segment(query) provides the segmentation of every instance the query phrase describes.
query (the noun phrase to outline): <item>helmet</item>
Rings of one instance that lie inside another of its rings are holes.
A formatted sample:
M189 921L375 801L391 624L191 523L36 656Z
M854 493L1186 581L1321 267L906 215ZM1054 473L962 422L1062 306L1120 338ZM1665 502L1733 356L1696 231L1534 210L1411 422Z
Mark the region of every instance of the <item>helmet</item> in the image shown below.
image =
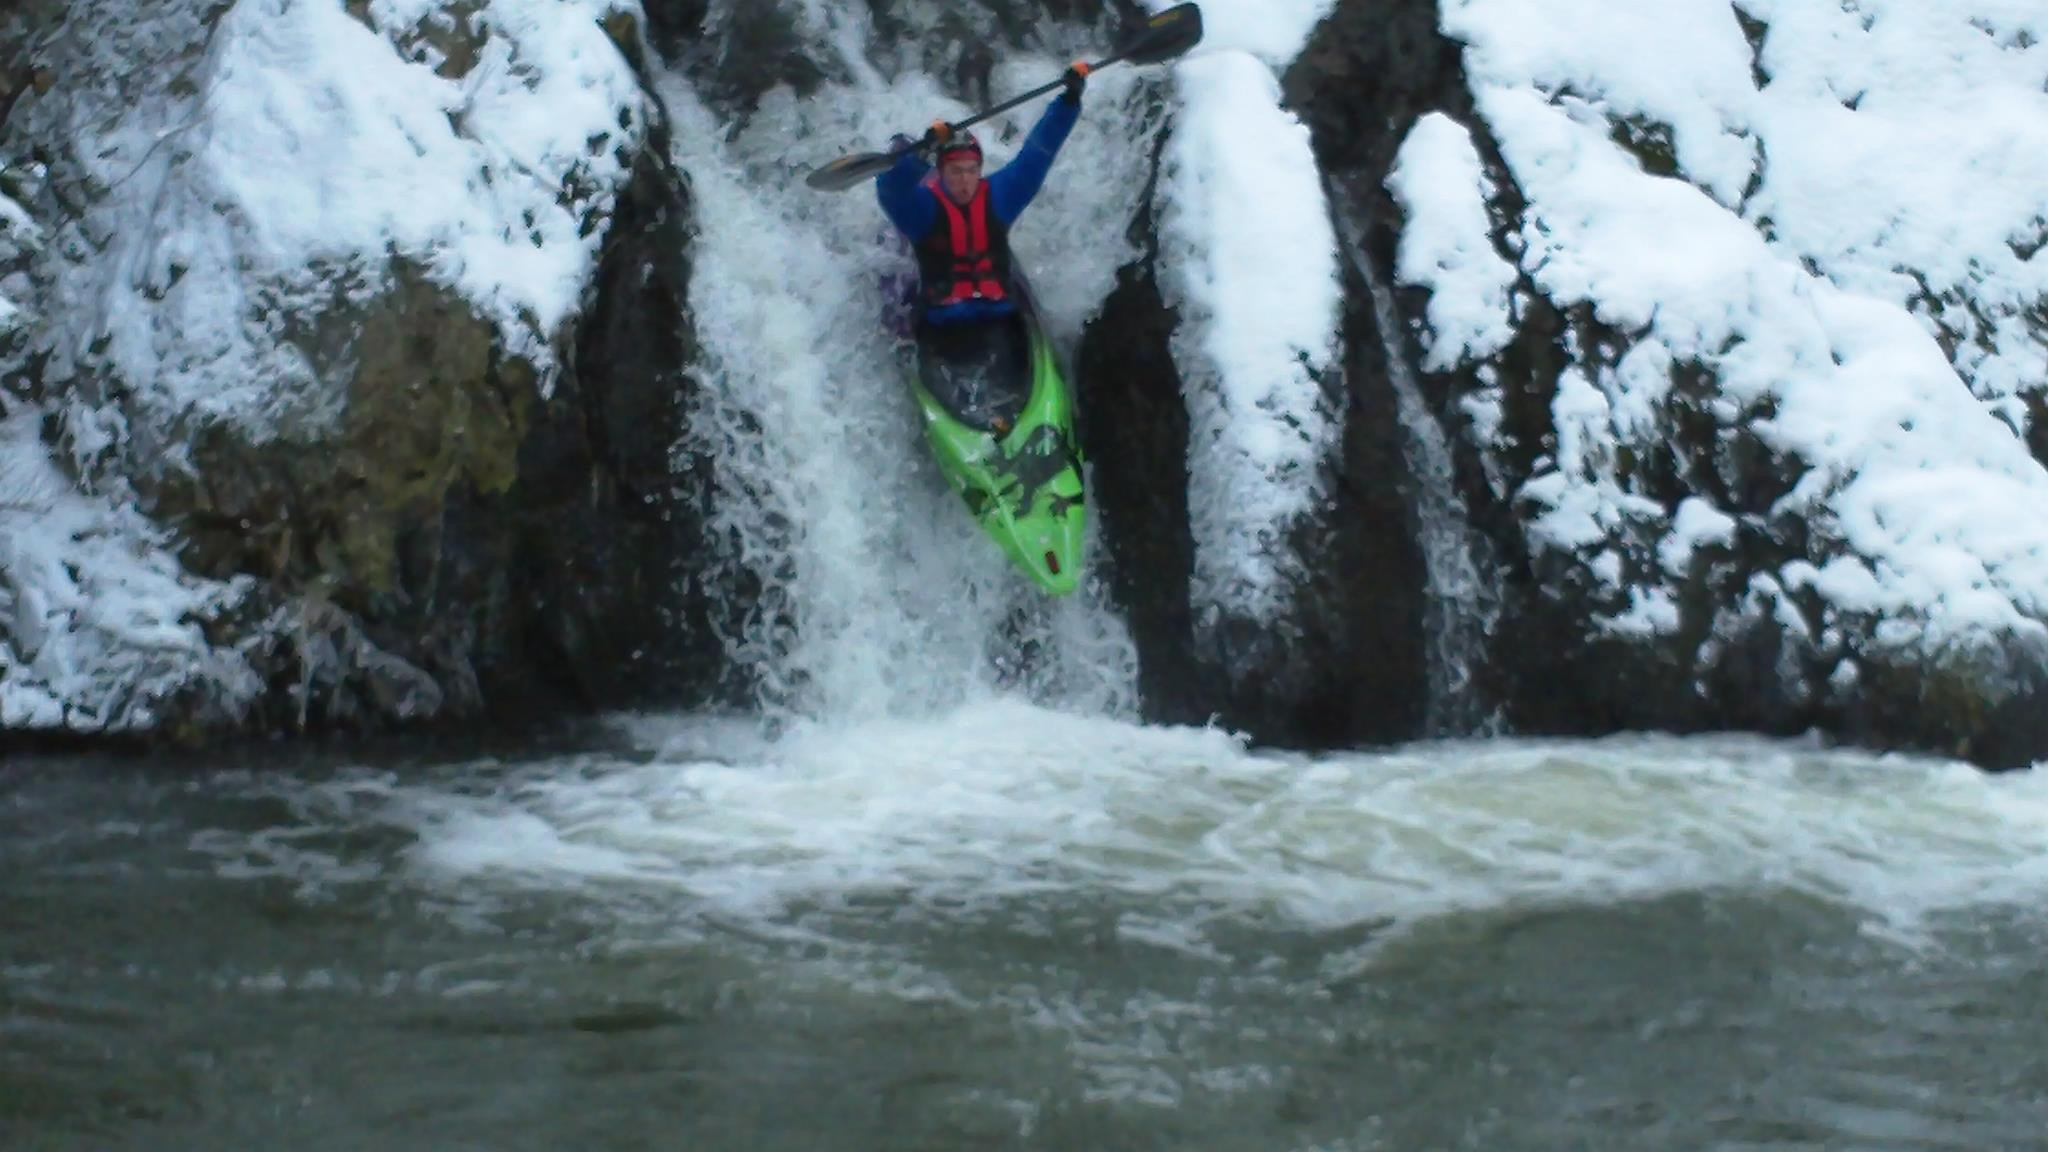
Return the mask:
M982 148L977 138L970 132L961 132L951 136L938 147L936 158L938 165L942 166L952 157L970 153L977 162L981 162L983 158Z

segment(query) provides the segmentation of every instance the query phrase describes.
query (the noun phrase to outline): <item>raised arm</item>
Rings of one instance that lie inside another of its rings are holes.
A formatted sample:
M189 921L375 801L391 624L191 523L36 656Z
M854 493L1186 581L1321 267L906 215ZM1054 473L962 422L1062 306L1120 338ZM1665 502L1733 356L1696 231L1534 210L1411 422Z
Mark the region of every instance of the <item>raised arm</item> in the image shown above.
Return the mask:
M876 177L876 193L880 205L893 224L913 243L921 240L933 225L937 206L933 197L923 193L920 186L931 169L914 148L905 151L895 166Z
M1009 164L989 177L991 210L1006 224L1014 221L1037 195L1057 155L1078 120L1080 109L1078 98L1064 95L1050 103L1018 153Z

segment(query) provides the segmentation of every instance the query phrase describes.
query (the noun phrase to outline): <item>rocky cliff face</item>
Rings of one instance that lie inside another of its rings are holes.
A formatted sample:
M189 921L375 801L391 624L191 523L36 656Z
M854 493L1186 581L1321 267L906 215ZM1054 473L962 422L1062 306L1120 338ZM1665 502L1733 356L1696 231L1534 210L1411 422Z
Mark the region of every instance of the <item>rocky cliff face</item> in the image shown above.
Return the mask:
M1088 419L1085 429L1117 601L1129 615L1139 647L1142 694L1153 719L1200 724L1214 719L1274 742L1337 746L1410 737L1421 728L1427 686L1422 641L1424 585L1379 333L1363 286L1355 284L1344 327L1344 355L1332 384L1353 389L1338 451L1327 465L1328 500L1294 527L1286 547L1301 559L1306 578L1290 584L1280 618L1264 627L1242 619L1202 620L1191 589L1196 563L1187 480L1190 427L1170 338L1179 318L1160 295L1153 213L1149 207L1131 225L1147 256L1126 270L1081 344L1078 365Z
M2012 365L2039 362L2039 331L2028 354L2026 312L2041 306L2022 213L1991 226L2014 229L2010 254L1995 244L1966 281L1926 292L1943 271L1908 263L1914 228L1964 230L1899 211L1895 233L1870 241L1905 284L1890 315L1877 303L1836 304L1837 287L1883 298L1854 253L1830 251L1773 216L1811 194L1822 159L1786 150L1822 146L1792 128L1807 111L1770 74L1812 68L1802 15L1758 3L1682 14L1745 50L1749 73L1702 82L1673 68L1672 90L1725 83L1730 135L1710 141L1698 123L1643 108L1657 99L1563 48L1540 80L1516 70L1545 49L1488 32L1483 4L1344 5L1325 23L1288 76L1289 95L1316 132L1318 155L1334 181L1352 190L1373 261L1391 283L1428 210L1397 195L1402 163L1417 167L1428 140L1460 137L1483 192L1479 262L1499 265L1502 324L1458 355L1432 355L1450 335L1446 251L1398 294L1404 337L1457 451L1460 491L1501 563L1504 610L1490 655L1515 730L1560 732L1736 727L1786 733L1816 729L1879 745L1918 747L2012 765L2041 756L2042 627L2034 570L2005 542L1963 526L2000 518L2011 475L2038 488L2038 468L2007 437L2039 444L2033 413L2042 380L2016 386ZM1715 259L1678 239L1725 222L1732 249L1756 232L1755 273L1795 282L1784 296L1728 284L1715 316L1655 287L1645 305L1603 291L1595 239L1560 239L1577 211L1607 222L1642 209L1622 198L1573 205L1556 165L1585 171L1607 162L1644 204L1672 198L1669 215L1644 222L1645 260ZM1957 50L1986 53L1992 67L2032 50L2025 30L1983 21ZM1565 162L1531 140L1552 130L1537 99L1595 128ZM1872 504L1948 475L1953 520L1898 498L1864 524ZM1837 31L1880 60L1887 30L1911 21L1900 12ZM1889 431L1852 418L1832 426L1808 406L1851 413L1872 404ZM1928 382L1899 402L1877 381L1887 375ZM1676 59L1717 60L1716 44L1704 37L1684 45ZM1888 131L1884 119L1857 126L1853 99L1837 131ZM1917 567L1977 573L1951 588ZM1812 367L1802 341L1833 345ZM1959 609L1953 598L1981 596L1990 603ZM1930 44L1956 29L1923 28ZM1854 175L1831 194L1854 197ZM1928 362L1938 346L1950 371Z
M1590 31L1502 0L1287 4L1322 17L1300 52L1220 0L1209 55L1093 114L1126 126L1150 182L1126 226L1131 259L1088 320L1076 353L1110 588L1135 637L1148 717L1226 723L1269 742L1333 746L1482 728L1585 734L1627 728L1812 730L2011 765L2045 754L2048 539L2033 530L2048 374L2048 272L2026 177L1985 141L2037 136L2039 20L1877 4L1863 21L1757 0L1694 2ZM714 469L690 434L694 209L641 37L735 133L764 108L800 123L803 98L928 75L942 92L978 103L1005 51L1090 52L1131 7L1088 0L927 2L371 3L336 9L266 0L180 0L141 14L107 0L20 8L0 90L0 361L13 470L0 470L0 518L72 526L10 553L0 588L0 696L8 728L298 730L660 700L681 706L734 697L720 641L753 606L706 575ZM1218 116L1238 93L1263 100L1268 67L1282 82L1266 128L1306 128L1310 195L1333 252L1274 252L1333 295L1326 340L1245 341L1246 307L1217 282L1270 271L1232 251L1231 179L1190 180L1190 160L1259 140ZM1866 135L1894 152L1949 135L1984 208L1943 218L1936 195L1859 207L1878 161L1830 143ZM2001 84L2013 110L1970 121L1909 54L1927 42ZM1472 604L1446 606L1444 508Z
M1329 459L1331 500L1298 524L1290 544L1314 578L1289 586L1287 611L1263 629L1203 631L1185 588L1194 563L1182 469L1189 435L1170 336L1180 320L1158 292L1154 218L1133 224L1154 255L1126 270L1084 346L1082 364L1096 420L1091 436L1120 595L1140 641L1147 699L1162 719L1222 718L1271 740L1342 743L1420 733L1427 653L1416 461L1400 445L1431 431L1450 445L1455 496L1479 536L1472 556L1499 607L1476 646L1473 689L1512 731L1592 734L1631 728L1808 731L2018 765L2041 756L2042 619L2034 576L2008 543L1932 527L1896 535L1854 530L1855 485L1912 487L1945 451L1991 495L1959 518L1997 519L2008 468L2037 481L2034 464L2010 452L1986 466L1967 444L1928 434L1900 459L1889 435L1863 441L1853 426L1802 439L1786 433L1804 376L1795 354L1760 388L1744 346L1805 338L1732 323L1710 345L1694 334L1627 318L1633 306L1571 289L1547 265L1579 254L1545 242L1561 205L1530 198L1523 183L1548 157L1511 157L1501 133L1529 133L1500 76L1467 66L1512 54L1480 35L1454 36L1481 4L1337 4L1285 75L1288 105L1313 129L1316 155L1361 267L1345 283L1345 447ZM2013 265L1987 259L1967 283L1928 292L1939 273L1903 268L1909 287L1878 337L1795 295L1760 306L1733 289L1727 310L1806 310L1833 339L1841 407L1854 410L1870 383L1855 344L1891 347L1899 375L1927 374L1928 388L1889 417L1909 440L1919 424L1969 423L1981 435L2037 443L2039 381L2015 384L2013 366L2039 362L2041 305L2030 220L2011 218ZM1428 225L1399 194L1403 158L1444 132L1462 139L1484 197L1473 237L1502 272L1499 331L1446 358L1455 301L1403 269L1402 248ZM1547 93L1609 139L1618 165L1666 189L1713 185L1712 170L1687 171L1670 126L1632 112L1625 93L1574 92L1568 85ZM1784 156L1780 175L1761 151L1725 215L1739 233L1758 228L1791 279L1862 288L1846 255L1828 277L1820 255L1776 234L1765 206L1800 196L1798 159ZM1789 71L1801 45L1775 42L1764 5L1719 14L1754 54L1756 95L1768 100L1770 60ZM1961 592L1998 601L1981 616L1924 602L1893 616L1888 610L1940 586L1915 565L1980 572ZM1405 360L1436 430L1397 424L1389 355ZM2031 51L2025 30L1985 24L1982 32L2007 52ZM1392 286L1394 331L1381 322L1366 275ZM1924 359L1938 345L1955 377L1946 385ZM1896 580L1920 591L1887 597L1871 586ZM2006 425L1985 422L1955 384ZM1921 514L1901 501L1897 520Z
M214 612L208 640L235 664L230 678L185 669L186 730L301 731L619 704L705 682L714 657L691 647L693 605L675 591L693 536L692 492L672 461L690 358L687 189L669 163L664 113L646 91L636 12L504 4L407 12L381 5L316 17L256 5L194 4L143 11L75 3L25 53L34 73L58 79L20 104L7 125L10 154L40 175L31 207L49 236L36 295L67 318L46 328L17 392L47 410L46 441L83 486L171 528L188 578L239 590ZM554 100L563 139L537 138L528 105ZM63 640L17 626L23 666ZM135 722L122 714L71 716L67 727L121 729ZM378 82L416 86L382 105ZM373 131L389 115L400 151Z

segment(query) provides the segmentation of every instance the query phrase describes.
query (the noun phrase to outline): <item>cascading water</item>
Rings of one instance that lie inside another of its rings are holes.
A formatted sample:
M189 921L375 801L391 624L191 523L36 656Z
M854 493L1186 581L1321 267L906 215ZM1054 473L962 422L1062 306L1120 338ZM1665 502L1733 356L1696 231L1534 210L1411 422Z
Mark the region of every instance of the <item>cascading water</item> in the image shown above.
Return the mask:
M819 61L841 52L851 83L801 102L777 93L731 134L679 76L663 85L695 211L693 318L702 346L689 459L713 462L722 575L753 602L728 639L784 725L693 715L614 716L598 739L495 740L474 760L410 740L386 758L277 745L199 756L0 758L0 1145L57 1152L200 1147L464 1147L1329 1149L1671 1147L2040 1148L2048 1123L2041 1027L2048 1003L2048 776L1744 737L1445 742L1374 752L1256 750L1217 728L1130 724L1131 643L1096 589L1050 605L1028 590L954 503L925 457L873 286L898 260L870 196L803 189L803 165L958 108L868 46L866 11L932 18L939 0L790 1ZM1375 306L1412 469L1430 587L1435 729L1471 732L1489 723L1471 669L1493 619L1489 564L1456 498L1447 428L1434 417L1387 279L1341 212L1343 248ZM1068 345L1115 275L1157 122L1148 89L1124 74L1092 83L1084 126L1018 236L1055 333ZM173 579L133 581L127 511L55 497L33 501L66 542L89 542L127 605L206 606ZM30 496L70 491L19 410L8 427ZM1247 29L1323 0L1242 0ZM86 573L71 570L47 604L92 609ZM992 79L998 92L1028 88L1057 66L1041 59ZM153 616L96 615L163 640ZM1495 5L1516 32L1527 6ZM998 157L1017 139L985 131Z
M835 195L808 188L801 176L839 151L879 147L894 132L966 111L921 73L885 78L862 55L864 19L838 11L809 31L847 61L855 82L798 100L785 90L770 92L742 126L723 123L680 74L666 77L661 91L674 123L676 160L690 182L698 220L692 302L702 350L692 447L715 463L711 535L722 551L718 568L729 588L759 591L725 643L769 714L821 720L925 715L979 696L1019 691L1042 704L1126 717L1135 713L1135 648L1097 579L1068 601L1048 601L1023 581L969 517L929 459L905 381L911 361L883 324L884 281L909 269L909 256L866 187ZM1015 250L1032 276L1054 338L1069 349L1128 254L1117 251L1135 207L1155 122L1129 75L1099 80L1047 186L1019 224ZM1040 106L980 130L995 167L1014 149ZM995 72L999 89L1019 91L1059 72L1055 61L1027 57ZM1091 520L1090 563L1103 555Z
M1338 211L1345 252L1369 290L1402 425L1404 458L1415 481L1415 508L1429 591L1426 612L1430 688L1427 724L1430 736L1498 734L1504 727L1497 705L1489 704L1474 674L1486 659L1486 645L1499 616L1499 604L1491 584L1481 576L1484 543L1470 528L1467 510L1454 484L1455 473L1449 443L1422 395L1410 358L1400 340L1400 321L1390 289L1374 267L1352 218Z

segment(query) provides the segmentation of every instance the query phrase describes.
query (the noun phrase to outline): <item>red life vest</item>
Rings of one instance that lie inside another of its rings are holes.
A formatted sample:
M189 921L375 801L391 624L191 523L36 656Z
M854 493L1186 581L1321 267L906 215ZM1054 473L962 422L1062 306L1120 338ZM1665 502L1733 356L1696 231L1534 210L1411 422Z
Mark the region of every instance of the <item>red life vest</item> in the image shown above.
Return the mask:
M930 307L946 306L972 299L1001 300L1008 296L1004 284L1008 262L1007 230L989 211L989 186L985 180L965 209L956 203L935 183L928 186L943 210L926 241L919 245L919 262Z

